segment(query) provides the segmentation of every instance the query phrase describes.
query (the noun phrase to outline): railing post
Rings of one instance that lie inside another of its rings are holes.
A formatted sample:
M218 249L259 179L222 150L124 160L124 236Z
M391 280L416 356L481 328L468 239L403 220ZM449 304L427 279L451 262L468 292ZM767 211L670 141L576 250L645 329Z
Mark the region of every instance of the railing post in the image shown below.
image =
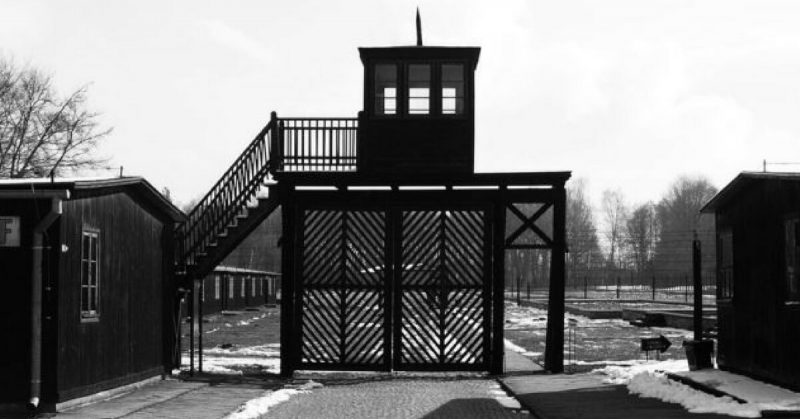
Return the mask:
M270 155L269 153L271 171L273 172L280 169L279 165L282 158L282 154L279 143L279 127L277 115L276 111L272 111L270 121L271 128L270 131Z
M355 140L355 151L356 155L355 157L356 171L359 171L363 166L363 144L364 138L363 134L365 117L364 116L364 111L359 111L357 118L357 124Z
M652 300L655 301L656 299L656 280L655 275L652 275L651 278L651 284Z

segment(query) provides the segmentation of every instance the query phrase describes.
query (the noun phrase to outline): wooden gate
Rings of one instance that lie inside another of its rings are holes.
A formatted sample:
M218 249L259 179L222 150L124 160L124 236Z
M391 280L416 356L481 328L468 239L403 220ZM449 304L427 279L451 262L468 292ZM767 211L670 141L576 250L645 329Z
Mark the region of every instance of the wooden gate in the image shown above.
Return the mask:
M394 360L396 369L411 370L453 370L464 369L487 370L489 365L491 296L489 230L485 212L473 210L423 210L419 211L403 211L399 255L399 263L395 265L396 273L395 301Z
M299 308L297 342L300 369L396 370L488 370L490 358L491 274L490 226L486 211L473 209L400 209L372 210L306 209L300 212L298 283L295 306Z
M388 271L383 268L386 264L386 211L305 210L303 216L303 241L299 291L300 323L300 367L310 369L355 369L384 370L389 369L390 360L387 300Z

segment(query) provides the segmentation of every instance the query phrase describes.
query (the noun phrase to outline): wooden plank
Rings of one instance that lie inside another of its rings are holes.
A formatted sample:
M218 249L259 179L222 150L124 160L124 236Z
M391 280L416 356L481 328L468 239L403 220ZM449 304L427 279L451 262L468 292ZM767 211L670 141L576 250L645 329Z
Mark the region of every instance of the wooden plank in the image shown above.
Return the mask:
M566 194L563 185L556 190L557 194L554 202L553 223L554 246L551 251L551 259L546 342L545 355L545 369L554 373L563 373L564 327L565 303L565 261L566 239L565 224Z
M501 198L494 201L492 229L493 233L492 246L493 250L492 261L493 272L492 279L493 289L492 338L492 346L490 368L492 374L498 375L503 373L503 361L505 348L504 337L504 297L505 275L505 250L504 246L506 225L506 202Z
M295 328L294 313L294 281L296 270L295 261L297 249L295 242L295 229L296 205L292 198L290 189L279 186L274 189L278 193L282 212L282 232L281 245L282 249L281 278L281 323L280 332L281 348L280 373L282 377L291 377L294 372L296 365L293 353L296 348L294 332Z

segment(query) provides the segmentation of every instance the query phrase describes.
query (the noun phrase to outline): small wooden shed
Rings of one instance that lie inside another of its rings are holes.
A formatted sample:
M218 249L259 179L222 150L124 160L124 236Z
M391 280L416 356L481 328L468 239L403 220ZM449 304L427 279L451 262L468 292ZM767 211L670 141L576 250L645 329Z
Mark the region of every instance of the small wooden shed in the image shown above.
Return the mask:
M170 372L175 341L176 304L174 280L174 229L185 216L146 181L138 176L96 180L0 180L0 281L4 285L0 297L0 336L4 337L0 350L0 403L26 403L48 410L65 401Z
M797 349L800 345L800 240L800 173L779 173L743 172L718 193L701 211L716 214L718 338L718 364L720 368L741 373L800 390L800 359L797 355Z

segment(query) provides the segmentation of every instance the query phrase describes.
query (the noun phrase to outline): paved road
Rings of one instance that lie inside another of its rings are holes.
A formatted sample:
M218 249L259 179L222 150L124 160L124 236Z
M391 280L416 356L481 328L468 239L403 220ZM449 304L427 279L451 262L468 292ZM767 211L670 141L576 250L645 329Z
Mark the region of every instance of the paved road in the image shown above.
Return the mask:
M189 382L177 380L164 380L118 397L61 412L56 415L56 419L90 419L113 418L138 419L182 419L186 418L199 419L218 419L235 410L248 400L263 395L266 388L280 387L274 384L260 382L212 383Z
M506 396L495 380L482 378L470 379L408 379L397 378L391 379L359 382L350 380L337 383L329 383L322 388L315 389L312 393L297 395L270 410L266 417L279 419L286 418L344 418L348 419L397 418L457 418L461 419L530 418L530 415L519 413L503 406L497 398Z

